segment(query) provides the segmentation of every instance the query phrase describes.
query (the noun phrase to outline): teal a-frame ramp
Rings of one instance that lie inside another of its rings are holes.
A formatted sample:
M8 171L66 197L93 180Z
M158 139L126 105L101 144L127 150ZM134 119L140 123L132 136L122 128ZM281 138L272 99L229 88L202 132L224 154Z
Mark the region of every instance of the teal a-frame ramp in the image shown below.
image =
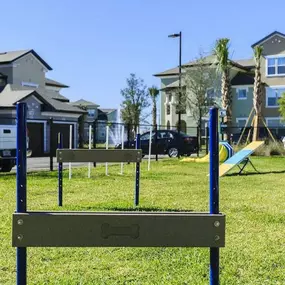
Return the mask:
M240 169L240 174L248 163L250 163L253 167L256 170L249 158L250 155L255 152L258 148L264 144L264 141L256 141L251 143L241 150L235 154L230 158L220 165L219 170L219 177L221 177L227 174L230 170L236 166L239 166L239 164L244 162L244 164Z

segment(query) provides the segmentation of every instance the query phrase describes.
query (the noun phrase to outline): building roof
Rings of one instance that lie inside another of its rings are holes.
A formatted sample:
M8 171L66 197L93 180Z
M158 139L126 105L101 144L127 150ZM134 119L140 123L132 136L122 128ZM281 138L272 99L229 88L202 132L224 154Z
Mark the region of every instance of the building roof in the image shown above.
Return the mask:
M100 122L100 120L103 121L107 121L108 119L107 114L99 109L98 110L98 117L97 118Z
M69 103L59 101L52 98L48 95L44 93L41 93L40 96L46 101L57 111L69 112L74 113L85 113L87 112L83 110L78 107L70 105Z
M48 70L52 70L52 69L36 52L32 49L27 50L12 51L6 52L0 52L0 64L7 64L11 63L20 58L30 53L31 53L45 66Z
M255 75L242 72L238 72L236 76L231 80L231 85L253 85L254 83L254 76Z
M178 80L176 81L175 81L165 87L160 89L161 91L166 90L177 88L179 88L179 80ZM182 79L181 87L185 87L185 84L184 84Z
M58 92L50 90L44 90L45 93L53 99L58 100L62 102L69 103L70 100L69 99Z
M244 60L229 60L229 61L232 66L244 71L249 71L250 67L252 67L252 63L253 59L248 59ZM154 76L159 77L175 75L179 75L179 68L177 67L162 72L160 73L154 74ZM204 58L204 65L215 65L217 64L216 57L215 55L210 55L205 57ZM183 69L196 66L199 64L199 60L192 60L194 61L189 61L189 62L182 65L182 71L183 73Z
M255 66L255 62L253 58L249 58L251 59L244 59L234 60L235 62L243 66L252 68L253 67Z
M51 92L39 88L35 90L36 89L31 89L23 88L19 86L15 86L8 84L7 84L3 91L0 94L0 107L14 107L17 102L22 100L29 96L34 95L40 100L49 105L54 109L57 111L69 112L74 113L86 113L83 110L75 106L73 106L67 103L61 102L52 98Z
M40 91L38 92L43 93L50 97L50 98L61 101L62 102L69 102L69 99L66 97L60 94L59 92L51 90L48 90L44 88L39 87L35 88L28 86L17 86L13 85L10 87L14 90L31 90Z
M74 102L70 103L74 106L83 106L87 107L90 106L95 107L93 106L98 107L99 107L99 105L95 103L82 99L81 99L79 100L78 100Z
M17 102L22 100L27 97L31 95L36 91L32 90L12 90L12 88L10 84L7 84L6 86L0 94L0 107L14 107Z
M172 68L156 74L153 75L157 77L164 76L178 75L179 71L179 67L174 67L176 68Z
M254 43L251 47L254 48L256 46L261 44L272 37L277 35L281 37L285 38L285 34L281 33L277 31L275 31L271 33L260 40Z
M107 114L109 114L115 111L117 111L117 109L104 109L100 108L101 111Z
M45 78L45 85L59 87L64 88L68 88L69 86L59 82L51 79L49 78Z

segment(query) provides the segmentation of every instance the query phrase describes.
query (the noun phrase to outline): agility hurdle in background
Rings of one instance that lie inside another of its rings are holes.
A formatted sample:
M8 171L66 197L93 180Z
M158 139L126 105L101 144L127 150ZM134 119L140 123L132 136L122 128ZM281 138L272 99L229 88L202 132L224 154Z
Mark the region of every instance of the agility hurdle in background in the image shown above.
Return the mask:
M136 150L124 149L119 150L117 149L87 149L62 149L63 141L62 134L58 134L58 148L56 153L58 165L58 206L62 206L63 202L63 163L66 162L70 163L75 162L79 163L80 162L97 162L105 163L112 162L118 162L122 163L127 162L127 163L134 162L135 164L135 191L134 202L135 206L139 205L140 179L140 163L142 159L142 151L140 148L140 134L137 134L136 139ZM106 165L106 176L107 174L107 163Z
M219 248L225 246L225 216L219 212L219 168L218 145L218 119L216 107L210 110L210 209L210 213L176 212L77 212L39 212L27 211L27 205L26 140L26 103L17 103L17 195L16 199L17 205L16 211L13 215L12 230L12 245L17 248L17 285L27 285L27 247L149 247L210 247L210 285L219 285ZM113 156L122 157L121 150L120 153L113 152ZM62 152L61 156L70 156L69 152ZM133 149L127 156L133 156L133 151L139 152ZM86 159L88 149L81 160ZM76 151L75 157L81 154ZM100 163L103 158L100 154ZM108 157L110 152L105 152Z

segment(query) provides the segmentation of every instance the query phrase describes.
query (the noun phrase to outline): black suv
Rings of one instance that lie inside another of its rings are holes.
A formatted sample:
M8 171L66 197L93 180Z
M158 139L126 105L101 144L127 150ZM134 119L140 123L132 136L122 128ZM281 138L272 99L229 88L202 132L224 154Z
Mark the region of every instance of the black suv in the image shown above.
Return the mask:
M167 154L171 157L177 157L179 153L181 155L185 155L189 156L197 151L197 137L190 136L182 132L178 133L177 131L169 130L160 130L152 133L151 154ZM146 132L141 135L141 148L143 152L143 155L148 155L149 151L150 132ZM124 148L135 148L135 140L129 142L127 141L124 142ZM122 145L118 144L114 147L117 149L121 149ZM155 143L155 138L157 134L157 143Z

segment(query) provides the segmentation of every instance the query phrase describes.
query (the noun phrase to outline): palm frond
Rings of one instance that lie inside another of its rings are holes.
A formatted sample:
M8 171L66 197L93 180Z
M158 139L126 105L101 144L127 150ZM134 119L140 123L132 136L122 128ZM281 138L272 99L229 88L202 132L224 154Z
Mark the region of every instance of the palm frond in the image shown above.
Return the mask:
M156 98L157 97L159 93L159 89L155 86L154 85L148 89L150 96Z
M256 62L257 62L259 61L263 51L263 47L258 45L254 47L254 57Z
M228 69L229 65L229 41L231 41L227 38L221 38L216 41L216 44L214 49L214 53L216 56L217 60L217 64L218 68L220 71L224 71Z

